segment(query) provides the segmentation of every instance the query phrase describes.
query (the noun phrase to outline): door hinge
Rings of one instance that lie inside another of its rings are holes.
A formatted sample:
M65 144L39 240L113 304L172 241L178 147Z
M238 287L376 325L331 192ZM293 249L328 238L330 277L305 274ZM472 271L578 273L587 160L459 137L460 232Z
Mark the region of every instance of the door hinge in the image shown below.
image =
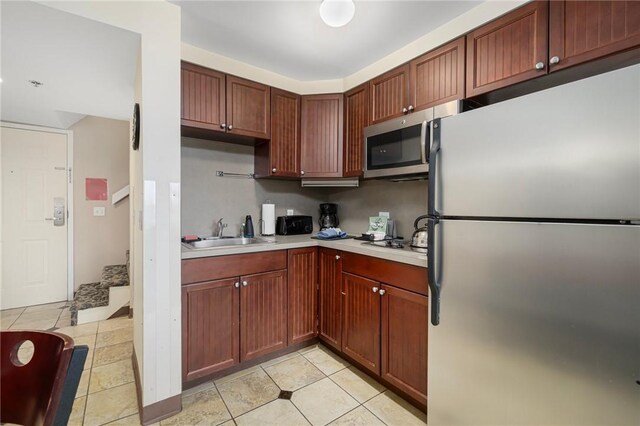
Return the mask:
M69 179L68 183L72 183L72 170L70 167L68 170L68 179Z

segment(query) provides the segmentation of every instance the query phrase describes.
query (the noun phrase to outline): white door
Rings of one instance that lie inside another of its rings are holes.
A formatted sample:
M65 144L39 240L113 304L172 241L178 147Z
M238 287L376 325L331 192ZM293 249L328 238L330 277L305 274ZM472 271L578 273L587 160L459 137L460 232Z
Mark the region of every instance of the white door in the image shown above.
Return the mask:
M0 137L0 148L2 179L2 275L0 304L2 309L67 300L67 134L2 127ZM54 199L59 211L54 221Z

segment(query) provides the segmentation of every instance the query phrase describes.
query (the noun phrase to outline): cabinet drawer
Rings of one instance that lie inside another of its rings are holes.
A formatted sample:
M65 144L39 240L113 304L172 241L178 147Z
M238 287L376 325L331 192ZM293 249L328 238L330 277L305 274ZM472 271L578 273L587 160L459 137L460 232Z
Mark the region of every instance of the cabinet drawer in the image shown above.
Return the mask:
M279 270L287 268L287 254L285 249L278 251L273 251L235 255L222 256L182 260L182 285L192 283L248 275L265 272Z
M342 267L343 271L378 281L384 283L393 285L403 289L426 295L428 294L427 269L416 266L347 252L342 252Z

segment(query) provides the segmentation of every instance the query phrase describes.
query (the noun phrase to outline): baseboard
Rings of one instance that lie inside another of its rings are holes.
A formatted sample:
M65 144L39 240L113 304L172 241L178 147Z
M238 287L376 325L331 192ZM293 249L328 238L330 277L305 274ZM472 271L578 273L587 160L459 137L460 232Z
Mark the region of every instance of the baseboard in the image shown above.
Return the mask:
M142 382L140 378L140 373L138 369L138 363L134 346L132 354L133 371L135 381L138 404L138 412L141 425L149 425L155 423L179 413L182 409L182 401L181 394L175 395L171 397L144 407L142 405Z

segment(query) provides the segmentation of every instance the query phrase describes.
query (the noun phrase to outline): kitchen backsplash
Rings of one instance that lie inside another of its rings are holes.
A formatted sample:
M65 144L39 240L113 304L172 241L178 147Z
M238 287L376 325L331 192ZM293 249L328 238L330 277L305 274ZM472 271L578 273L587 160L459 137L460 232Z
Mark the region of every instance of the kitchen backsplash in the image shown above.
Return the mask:
M254 164L253 147L249 146L187 138L182 138L182 235L193 234L201 236L212 235L216 230L216 223L221 217L228 226L225 230L225 235L238 235L246 214L252 215L256 234L260 232L260 205L268 200L276 204L276 216L286 215L286 209L294 209L295 214L312 215L314 223L314 232L318 231L319 204L325 202L337 202L341 229L358 234L367 230L368 217L377 215L381 211L388 211L398 224L398 234L406 238L411 238L414 218L426 213L427 197L427 181L420 181L395 183L386 181L362 181L359 188L302 188L298 180L281 180L216 177L216 170L234 173L252 173Z

